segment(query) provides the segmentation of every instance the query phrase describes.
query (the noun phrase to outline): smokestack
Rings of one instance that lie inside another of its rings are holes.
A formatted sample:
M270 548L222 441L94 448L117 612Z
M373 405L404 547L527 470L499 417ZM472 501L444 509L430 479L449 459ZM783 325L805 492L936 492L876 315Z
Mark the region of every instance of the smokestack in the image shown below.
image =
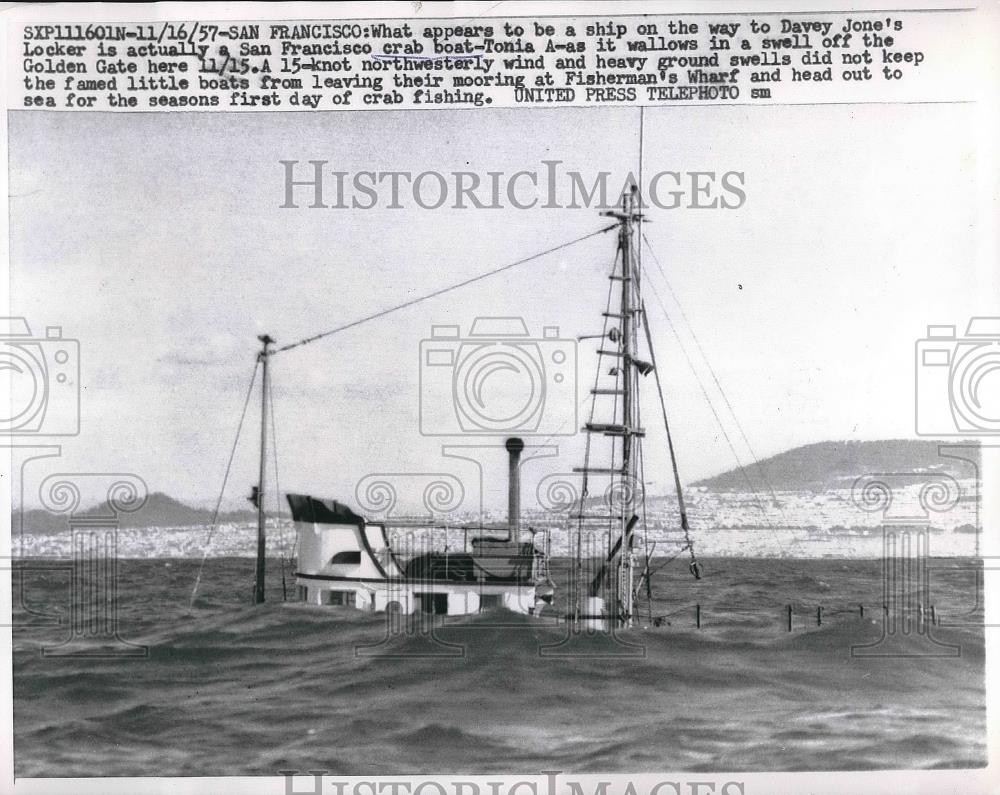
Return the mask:
M508 438L504 444L509 454L509 473L508 482L509 486L508 499L508 517L510 540L518 540L520 524L520 486L519 471L520 457L525 445L521 438Z

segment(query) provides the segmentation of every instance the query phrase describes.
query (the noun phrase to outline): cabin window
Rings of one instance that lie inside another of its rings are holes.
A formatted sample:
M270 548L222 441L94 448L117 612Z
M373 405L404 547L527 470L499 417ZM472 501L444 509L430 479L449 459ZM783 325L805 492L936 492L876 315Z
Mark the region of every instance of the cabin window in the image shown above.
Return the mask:
M332 590L324 592L324 604L332 606L356 606L356 591L336 591Z
M448 594L444 593L424 593L419 595L421 612L440 615L446 615L448 611Z
M308 587L300 585L297 588L297 600L304 602L308 601Z
M480 612L495 609L502 607L502 594L480 594Z
M360 551L343 551L334 555L330 560L330 564L339 564L358 565L361 561L361 555Z

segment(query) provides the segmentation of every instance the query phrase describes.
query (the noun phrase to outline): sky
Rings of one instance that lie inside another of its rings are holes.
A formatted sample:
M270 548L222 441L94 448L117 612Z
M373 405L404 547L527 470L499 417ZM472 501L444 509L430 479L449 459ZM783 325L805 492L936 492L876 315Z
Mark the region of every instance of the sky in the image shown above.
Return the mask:
M53 324L81 343L81 432L63 443L62 471L129 471L140 475L151 488L199 505L212 505L219 492L262 332L286 343L370 314L588 234L608 223L595 209L312 209L284 209L283 160L328 160L330 170L539 171L546 159L588 175L609 170L613 186L639 167L639 110L632 108L374 112L109 114L10 113L11 305L37 335ZM738 209L650 209L644 228L655 256L643 253L645 295L684 483L804 444L825 440L914 437L914 346L929 324L958 324L983 308L983 274L977 274L976 169L973 105L841 105L837 106L650 108L644 115L642 167L646 175L662 171L742 171L746 202ZM535 339L553 325L570 351L577 335L599 332L614 248L614 236L602 234L533 262L271 359L280 488L354 501L357 484L372 473L453 473L489 508L504 504L504 437L474 440L421 435L421 345L435 325L458 325L464 339L478 316L521 316ZM259 413L255 402L248 415L223 504L237 505L255 481ZM554 447L525 474L529 490L540 476L582 464L580 433L525 440ZM654 493L672 490L664 438L648 419L647 478ZM479 489L475 466L442 454L442 445L494 445L481 453L486 487ZM576 345L581 401L596 366L593 340ZM553 405L544 422L562 430L574 427L568 408ZM652 381L643 396L647 419L659 411Z

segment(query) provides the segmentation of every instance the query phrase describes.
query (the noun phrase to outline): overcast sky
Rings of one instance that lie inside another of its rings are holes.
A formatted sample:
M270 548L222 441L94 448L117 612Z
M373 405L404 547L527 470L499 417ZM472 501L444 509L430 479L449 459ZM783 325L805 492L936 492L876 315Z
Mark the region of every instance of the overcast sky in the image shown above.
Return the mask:
M638 109L377 112L373 113L150 114L10 113L11 296L14 313L26 316L36 334L53 324L81 341L82 434L65 443L60 469L135 471L155 490L204 505L215 500L258 347L256 334L267 332L285 344L597 230L608 221L592 209L406 210L283 209L283 160L329 160L331 170L535 171L548 158L589 175L610 170L614 186L638 165ZM913 437L914 343L931 323L964 324L977 307L974 118L972 105L661 108L645 112L644 171L743 171L746 202L739 210L652 209L646 231L670 282L645 255L647 301L685 482L715 473L783 450L821 440ZM419 425L419 345L435 324L458 324L466 333L477 316L521 315L535 337L548 325L571 337L599 330L615 239L607 234L490 279L273 359L280 486L353 501L356 483L369 472L451 472L464 479L471 470L441 456L441 444L462 440L423 437ZM656 492L669 490L663 435L653 430L657 407L652 381L646 394L647 476ZM226 501L236 503L254 481L258 411L254 405ZM532 473L567 472L582 462L580 435L549 440L560 452ZM593 343L580 343L580 382L593 379ZM503 479L489 474L486 505L502 505ZM682 338L673 335L653 291L659 294ZM704 360L710 362L733 411L719 393ZM502 451L483 459L500 468Z

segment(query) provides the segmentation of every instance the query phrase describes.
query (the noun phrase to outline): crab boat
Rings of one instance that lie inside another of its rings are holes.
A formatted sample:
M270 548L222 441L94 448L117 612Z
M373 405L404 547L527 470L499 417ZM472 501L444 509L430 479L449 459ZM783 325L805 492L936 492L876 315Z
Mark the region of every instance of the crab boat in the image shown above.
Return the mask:
M518 438L509 438L505 444L509 457L509 499L506 535L487 535L485 526L448 525L448 529L478 533L469 539L468 548L458 552L411 549L409 555L400 554L390 542L389 527L409 527L369 521L341 502L297 494L286 495L299 542L295 580L297 596L300 602L320 606L344 606L371 611L465 615L497 608L534 616L551 602L554 590L548 571L547 553L534 543L537 536L532 530L530 541L521 538L519 517L519 458L525 444ZM418 530L434 529L443 525L424 523L412 526Z
M643 447L646 431L640 421L640 382L651 374L655 384L679 513L680 547L668 561L688 552L692 576L701 579L701 566L695 554L649 322L641 292L643 272L640 248L643 215L636 185L622 196L620 208L601 213L615 222L558 248L615 230L617 235L601 332L577 337L578 341L597 340L597 365L587 421L580 430L586 437L583 465L572 469L581 486L565 514L550 529L521 528L520 469L524 441L508 437L508 515L506 524L445 524L422 520L381 522L364 517L342 502L296 493L286 495L297 534L296 592L301 603L385 612L467 615L500 607L524 615L552 617L586 629L631 628L639 618L654 626L651 560L656 548L647 525ZM381 312L275 349L272 337L263 334L256 364L262 373L259 478L249 498L258 511L254 604L265 602L265 503L271 394L268 363L273 356L388 314ZM551 530L561 530L571 566L563 616L551 610L556 588L550 574ZM435 530L462 530L464 542L459 550L432 548L430 538ZM595 511L594 493L606 481L605 504ZM405 527L403 549L393 536ZM551 249L513 264L521 264L557 250ZM251 396L258 372L255 368L246 400ZM602 436L604 450L595 450Z

